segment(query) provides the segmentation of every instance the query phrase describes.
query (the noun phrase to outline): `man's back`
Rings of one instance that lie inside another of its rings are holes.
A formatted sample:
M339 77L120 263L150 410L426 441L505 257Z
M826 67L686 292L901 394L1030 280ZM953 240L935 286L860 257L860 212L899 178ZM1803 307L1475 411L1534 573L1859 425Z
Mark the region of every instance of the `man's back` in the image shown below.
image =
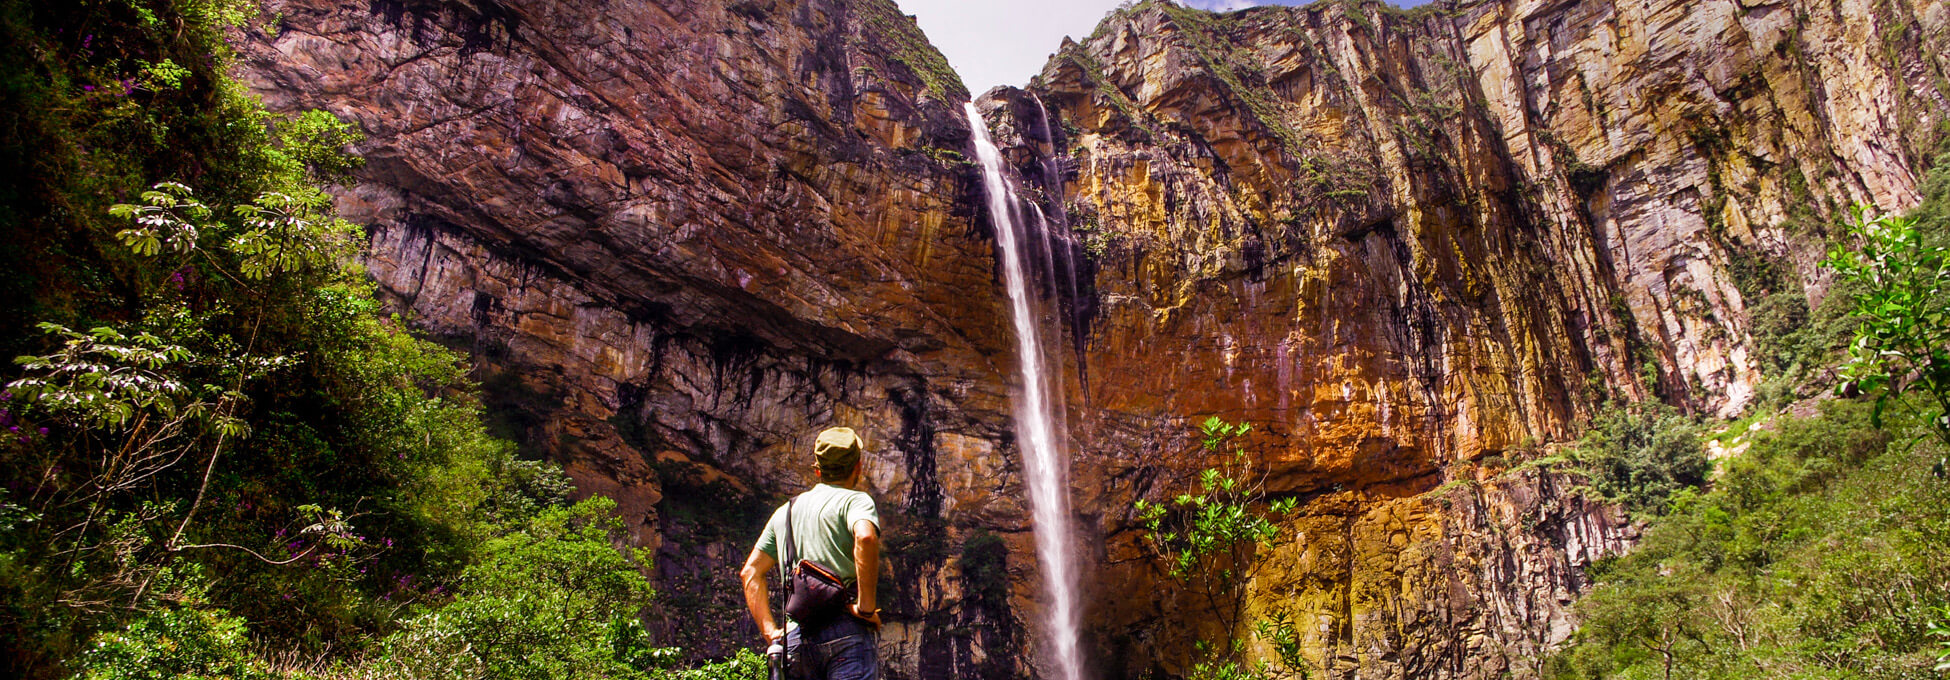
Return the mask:
M788 575L798 560L811 560L854 586L853 599L838 616L823 616L806 626L781 627L773 617L765 575L787 558L779 542L786 529L786 507L775 510L740 573L748 608L769 645L783 642L799 671L812 680L878 680L877 632L880 622L877 600L879 556L879 522L873 499L861 490L866 468L861 456L864 443L852 429L842 427L823 430L813 445L815 466L821 483L797 497L791 506L792 564L783 565Z
M878 525L877 509L871 497L863 492L822 483L796 497L791 509L794 543L793 560L809 560L831 568L836 575L849 582L856 581L857 571L854 555L854 525L862 519ZM769 520L757 544L756 548L777 560L785 559L778 542L782 536L787 506L781 505Z

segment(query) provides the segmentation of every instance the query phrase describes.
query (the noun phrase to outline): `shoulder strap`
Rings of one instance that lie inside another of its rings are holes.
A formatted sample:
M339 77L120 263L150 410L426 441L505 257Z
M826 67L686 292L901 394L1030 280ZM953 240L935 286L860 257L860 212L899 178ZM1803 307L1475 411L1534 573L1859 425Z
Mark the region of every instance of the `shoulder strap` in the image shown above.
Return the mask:
M796 546L793 535L792 511L797 497L789 499L786 509L783 536L785 542L783 552L786 564L796 564Z
M793 535L792 512L796 497L788 500L785 511L781 554L783 558L780 564L781 590L789 601L792 584L792 572L797 562L795 554L796 550Z

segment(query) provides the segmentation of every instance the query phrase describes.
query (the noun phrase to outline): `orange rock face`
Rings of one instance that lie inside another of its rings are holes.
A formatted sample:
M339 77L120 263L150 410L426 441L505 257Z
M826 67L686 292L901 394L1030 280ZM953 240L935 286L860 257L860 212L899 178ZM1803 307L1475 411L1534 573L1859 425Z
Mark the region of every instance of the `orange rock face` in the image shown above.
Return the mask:
M1334 677L1525 677L1572 628L1566 605L1582 586L1581 564L1628 545L1632 530L1607 509L1584 504L1554 475L1483 476L1572 437L1601 400L1661 398L1703 414L1736 415L1752 401L1764 376L1749 308L1765 297L1823 293L1824 227L1855 202L1895 211L1914 204L1917 176L1950 131L1943 74L1950 45L1942 3L1846 4L1695 2L1593 3L1459 2L1403 12L1374 3L1268 7L1217 15L1150 1L1117 11L1083 42L1066 44L1027 90L988 93L1022 174L1062 209L1095 270L1091 318L1072 400L1084 480L1077 487L1113 544L1128 530L1129 498L1177 493L1196 464L1188 424L1210 413L1256 425L1269 489L1307 498L1293 552L1265 556L1247 610L1302 620L1302 644L1315 668ZM1109 639L1167 639L1188 625L1181 600L1119 602L1107 592ZM1107 591L1134 592L1156 577L1147 567L1112 567Z
M1107 678L1183 669L1186 637L1204 630L1136 548L1130 502L1179 492L1203 464L1189 424L1213 414L1258 427L1252 448L1270 491L1304 499L1287 545L1264 556L1244 609L1298 621L1306 657L1329 678L1524 678L1568 631L1585 563L1628 547L1635 530L1613 509L1584 501L1566 476L1503 468L1575 436L1599 400L1662 398L1703 413L1736 414L1764 378L1748 311L1762 295L1823 292L1821 227L1851 202L1906 208L1945 119L1949 13L1940 1L1560 3L1479 0L1401 13L1373 3L1261 9L1216 16L1153 1L1119 10L1083 43L1067 43L1028 89L991 92L981 102L1030 199L1052 217L1043 304L1065 380L1075 495L1089 555L1091 660ZM888 0L614 0L594 6L531 0L381 0L356 8L324 0L272 0L276 31L246 36L250 82L277 109L327 108L365 129L367 165L340 210L373 230L368 266L397 311L475 355L493 410L530 451L561 461L585 492L616 496L642 544L659 546L665 639L713 655L748 636L731 573L775 500L808 482L809 437L827 424L853 425L869 439L869 484L888 523L889 625L881 641L891 678L1023 677L1034 673L1037 576L1009 411L1017 360L959 102L968 97L924 38ZM1742 277L1758 261L1787 273L1762 282Z

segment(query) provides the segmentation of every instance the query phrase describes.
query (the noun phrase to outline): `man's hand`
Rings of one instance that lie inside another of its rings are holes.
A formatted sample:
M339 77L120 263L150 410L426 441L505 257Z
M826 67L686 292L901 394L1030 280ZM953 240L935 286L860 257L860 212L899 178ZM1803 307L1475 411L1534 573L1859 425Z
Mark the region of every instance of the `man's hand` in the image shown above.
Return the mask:
M783 645L785 641L786 633L784 628L773 625L766 628L763 632L764 637L769 644L778 644Z
M858 603L850 605L851 613L856 617L872 625L875 630L878 630L882 624L878 609L863 611Z

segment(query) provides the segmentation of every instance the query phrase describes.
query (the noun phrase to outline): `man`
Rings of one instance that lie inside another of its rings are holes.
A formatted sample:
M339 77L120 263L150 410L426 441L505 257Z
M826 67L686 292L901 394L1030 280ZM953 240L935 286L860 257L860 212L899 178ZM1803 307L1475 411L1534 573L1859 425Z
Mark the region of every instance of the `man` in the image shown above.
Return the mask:
M796 671L814 680L878 680L876 641L880 620L876 604L879 549L878 518L873 499L860 490L864 469L861 457L863 442L851 428L837 427L823 431L814 443L815 470L821 483L796 497L791 510L792 560L809 560L831 568L836 575L857 587L857 596L846 614L814 627L793 623L783 628L776 623L769 602L767 575L778 565L787 507L781 506L769 520L740 573L749 610L769 644L784 641L794 660Z

